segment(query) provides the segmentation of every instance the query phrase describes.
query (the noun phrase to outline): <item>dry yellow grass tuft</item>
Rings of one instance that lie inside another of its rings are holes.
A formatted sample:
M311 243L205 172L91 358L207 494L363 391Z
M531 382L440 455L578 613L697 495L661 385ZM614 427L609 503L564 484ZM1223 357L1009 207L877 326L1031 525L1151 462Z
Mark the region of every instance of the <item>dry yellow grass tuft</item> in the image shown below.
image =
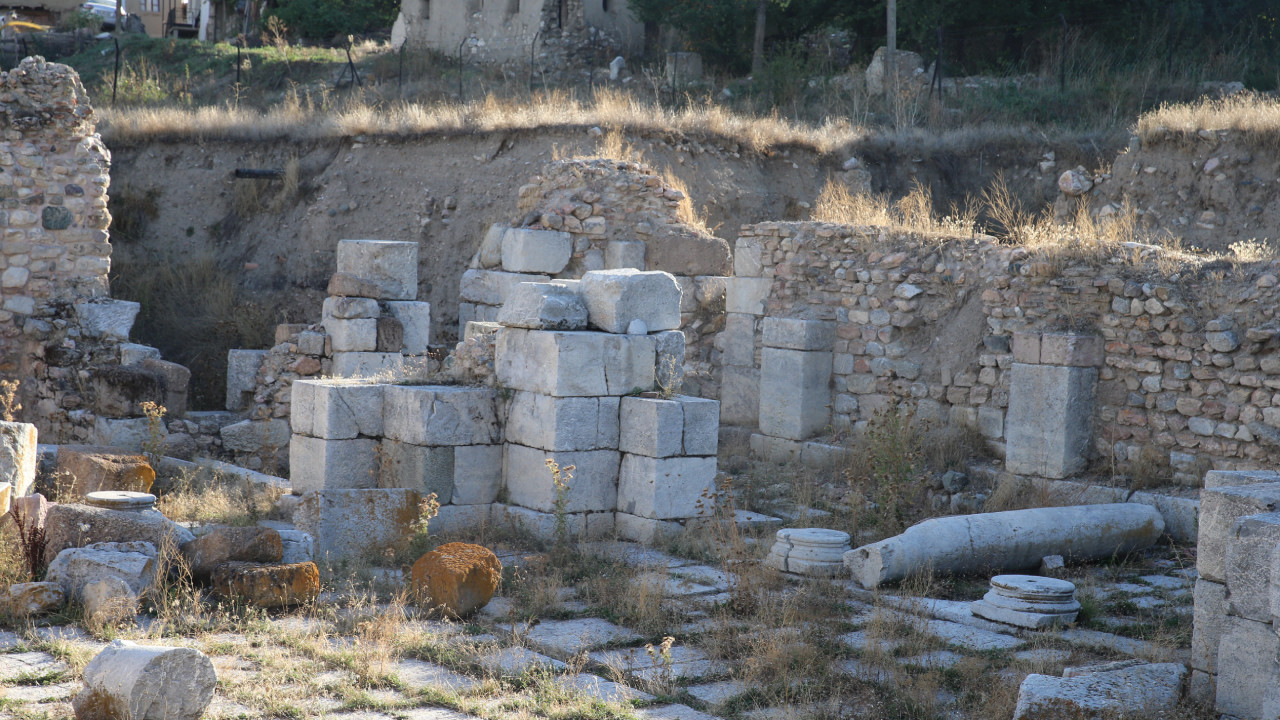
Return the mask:
M1280 98L1245 92L1218 99L1205 98L1189 103L1165 104L1139 117L1134 130L1145 146L1169 142L1183 144L1201 142L1200 131L1227 131L1240 134L1246 144L1280 150Z

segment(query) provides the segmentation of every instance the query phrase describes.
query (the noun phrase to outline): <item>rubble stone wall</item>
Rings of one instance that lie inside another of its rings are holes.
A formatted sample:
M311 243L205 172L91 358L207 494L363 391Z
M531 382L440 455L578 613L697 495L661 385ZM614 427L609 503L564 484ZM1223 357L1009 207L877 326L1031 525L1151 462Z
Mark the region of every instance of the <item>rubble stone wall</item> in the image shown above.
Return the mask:
M892 402L912 400L919 417L973 424L1002 452L1013 363L1015 333L1065 332L1102 338L1094 415L1094 446L1101 461L1124 472L1138 463L1169 463L1174 480L1196 486L1207 469L1254 469L1276 465L1280 453L1280 327L1276 321L1278 267L1267 263L1235 265L1184 258L1153 247L1134 244L1111 250L1047 253L1005 246L983 238L925 237L908 233L810 223L765 223L743 228L735 244L734 275L728 282L725 331L715 340L724 378L720 392L725 423L756 428L759 409L763 318L769 317L833 321L829 427L833 431L855 430Z

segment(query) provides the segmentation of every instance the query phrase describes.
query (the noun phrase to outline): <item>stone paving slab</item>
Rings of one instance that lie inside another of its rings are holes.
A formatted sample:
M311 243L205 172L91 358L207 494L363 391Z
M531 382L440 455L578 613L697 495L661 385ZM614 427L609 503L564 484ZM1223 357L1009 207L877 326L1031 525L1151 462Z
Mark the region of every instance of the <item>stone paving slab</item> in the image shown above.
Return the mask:
M885 683L892 679L891 673L886 669L854 659L839 662L837 666L840 672L853 678L868 682L879 683Z
M1139 639L1130 638L1100 631L1078 628L1071 628L1061 631L1060 637L1073 644L1096 649L1112 650L1134 656L1139 656L1161 662L1174 660L1179 651L1173 651Z
M585 544L583 548L584 552L604 558L621 562L634 567L657 567L672 568L693 565L693 561L675 557L662 552L633 543L617 541L618 542L598 542Z
M407 710L397 710L394 714L403 720L479 720L478 718L445 708L415 708Z
M16 686L0 690L0 698L13 701L32 703L41 703L53 700L65 700L78 693L82 686L80 682L68 682L51 685Z
M965 657L955 652L944 650L938 650L911 657L899 658L898 662L901 666L929 669L942 669L954 667Z
M923 622L927 631L949 644L977 651L1014 649L1024 644L1019 638L1004 634L949 621L932 619Z
M640 640L639 636L624 628L599 618L586 618L573 620L545 621L533 627L526 636L529 642L546 651L562 655L571 655L610 643L618 643Z
M326 715L329 720L395 720L391 715L369 711L350 711Z
M1183 577L1179 577L1164 575L1148 575L1138 578L1143 582L1149 585L1162 589L1176 589L1189 587L1193 584L1192 580Z
M656 663L644 647L633 647L589 652L589 660L608 668L626 672L653 667ZM677 665L706 660L707 656L701 650L687 646L677 645L670 648L667 654L667 659L673 665Z
M567 667L564 663L537 653L522 647L510 647L485 653L477 657L477 662L486 670L496 675L504 675L509 676L518 675L527 670L542 668L554 670L562 670Z
M1015 652L1014 657L1017 661L1039 664L1061 664L1067 662L1071 657L1073 653L1068 650L1064 650L1048 648L1039 648Z
M52 673L65 671L69 669L67 665L53 656L43 652L28 652L0 655L0 682L13 682L28 677L36 677Z
M587 673L580 673L575 675L558 678L556 683L568 689L579 691L590 697L605 702L627 703L634 700L645 701L655 700L655 696Z
M859 650L868 651L873 651L877 650L884 653L891 653L901 645L900 641L889 639L872 637L867 631L859 630L839 636L838 640L842 643Z
M7 652L25 644L21 636L12 632L0 630L0 652Z
M637 709L634 713L642 720L718 720L715 716L695 710L685 705L675 704Z
M703 595L720 592L723 588L700 584L688 579L671 577L664 582L664 593L669 596L681 596Z
M732 579L729 574L720 569L705 565L694 565L673 568L671 574L678 577L687 578L701 584L713 586L721 590L727 589Z
M454 692L463 693L479 687L482 683L477 680L432 663L414 659L401 660L392 670L405 686L411 690L417 691L428 688L445 688Z
M737 696L745 693L752 689L749 685L739 681L727 680L688 687L687 691L694 697L712 706L720 705Z

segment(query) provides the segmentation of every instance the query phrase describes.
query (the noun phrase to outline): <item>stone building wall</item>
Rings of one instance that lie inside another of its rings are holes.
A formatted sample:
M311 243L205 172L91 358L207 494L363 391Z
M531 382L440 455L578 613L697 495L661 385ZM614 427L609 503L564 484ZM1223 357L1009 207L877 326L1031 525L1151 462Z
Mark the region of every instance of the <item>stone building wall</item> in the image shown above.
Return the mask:
M1092 427L1096 456L1122 473L1142 464L1170 465L1171 478L1195 486L1206 469L1256 469L1280 460L1280 326L1276 325L1277 267L1263 263L1240 265L1189 260L1142 244L1054 257L981 239L935 237L812 223L765 223L744 228L735 244L734 277L728 279L726 326L717 343L723 363L723 422L755 428L759 425L765 318L799 318L832 322L828 420L824 427L835 432L857 429L888 404L910 398L920 418L971 423L1003 453L1012 366L1041 361L1015 357L1015 335L1046 333L1098 337L1100 346ZM783 448L798 438L774 439Z

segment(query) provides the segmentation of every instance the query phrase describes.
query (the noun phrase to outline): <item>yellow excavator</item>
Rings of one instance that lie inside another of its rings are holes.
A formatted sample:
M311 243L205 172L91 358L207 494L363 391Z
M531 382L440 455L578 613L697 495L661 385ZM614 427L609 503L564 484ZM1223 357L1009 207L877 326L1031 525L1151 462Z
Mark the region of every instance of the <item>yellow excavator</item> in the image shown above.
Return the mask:
M22 32L41 32L50 30L50 26L42 25L26 21L19 19L16 15L11 13L0 17L0 34L5 31Z

